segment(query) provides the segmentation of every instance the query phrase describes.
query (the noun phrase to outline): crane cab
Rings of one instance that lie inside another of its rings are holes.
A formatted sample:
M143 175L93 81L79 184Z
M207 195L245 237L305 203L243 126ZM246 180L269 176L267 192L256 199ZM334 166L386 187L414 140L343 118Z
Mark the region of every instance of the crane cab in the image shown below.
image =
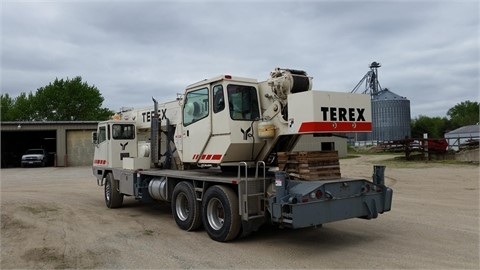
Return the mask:
M225 164L231 162L245 161L245 157L249 157L250 161L254 161L262 146L262 141L254 131L257 122L261 117L260 109L258 84L256 80L225 75L191 85L186 90L183 103L182 122L182 128L177 137L182 137L181 150L184 163L211 164Z

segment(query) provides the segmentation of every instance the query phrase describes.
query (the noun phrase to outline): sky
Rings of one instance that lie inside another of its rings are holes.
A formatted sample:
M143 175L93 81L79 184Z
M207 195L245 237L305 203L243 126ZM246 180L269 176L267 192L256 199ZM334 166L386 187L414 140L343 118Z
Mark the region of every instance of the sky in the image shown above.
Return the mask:
M104 99L102 106L117 111L124 107L149 107L153 96L160 102L171 101L189 85L201 80L225 74L252 78L262 81L267 80L271 71L277 67L303 70L313 77L313 90L350 92L369 70L369 64L375 61L382 65L378 70L380 86L410 100L412 120L420 115L445 117L449 108L463 101L479 101L480 2L475 0L359 1L314 1L300 0L294 1L270 0L256 1L244 0L179 1L153 0L148 1L66 0L35 1L1 0L1 93L16 97L22 92L33 93L57 79L66 79L81 76L83 81L98 88Z

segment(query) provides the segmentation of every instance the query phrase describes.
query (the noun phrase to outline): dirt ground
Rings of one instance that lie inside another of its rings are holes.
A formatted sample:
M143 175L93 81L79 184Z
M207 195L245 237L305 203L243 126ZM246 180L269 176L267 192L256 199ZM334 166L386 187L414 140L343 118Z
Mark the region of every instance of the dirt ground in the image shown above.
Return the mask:
M177 268L352 268L369 269L373 268L448 269L479 269L479 165L467 165L415 162L404 163L383 161L392 157L385 155L366 155L358 158L341 160L342 176L371 178L373 164L383 163L387 164L386 183L395 190L392 210L373 220L354 219L326 224L321 228L313 228L298 230L264 229L246 238L227 243L219 243L210 239L205 231L186 232L179 229L172 218L168 203L141 204L130 198L126 198L121 209L107 209L104 203L102 187L98 187L89 167L1 169L1 269L21 268L26 269L103 268L142 269Z

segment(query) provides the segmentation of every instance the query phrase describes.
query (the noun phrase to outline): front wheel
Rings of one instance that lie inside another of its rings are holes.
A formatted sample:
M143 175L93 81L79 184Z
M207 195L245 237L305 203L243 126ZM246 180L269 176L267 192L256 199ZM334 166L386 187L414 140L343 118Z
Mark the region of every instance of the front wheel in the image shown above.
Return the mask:
M209 188L204 195L203 207L202 211L203 217L203 223L205 228L211 239L221 242L224 242L232 240L239 235L241 227L241 221L239 213L239 207L238 196L228 187L216 185Z
M175 187L173 191L172 197L172 201L171 206L173 215L177 225L184 230L190 231L198 229L202 225L201 214L201 204L196 199L194 188L192 184L188 182L179 182Z
M123 195L119 191L118 181L115 180L112 173L111 172L107 174L104 188L105 200L106 206L109 208L116 208L121 207L121 206L123 202Z

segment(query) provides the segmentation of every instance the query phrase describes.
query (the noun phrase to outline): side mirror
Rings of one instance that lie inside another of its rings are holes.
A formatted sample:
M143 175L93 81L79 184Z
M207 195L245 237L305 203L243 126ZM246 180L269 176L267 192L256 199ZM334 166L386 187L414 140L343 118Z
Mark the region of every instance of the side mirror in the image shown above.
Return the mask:
M97 132L92 132L92 144L96 144L94 145L98 144L98 141Z

